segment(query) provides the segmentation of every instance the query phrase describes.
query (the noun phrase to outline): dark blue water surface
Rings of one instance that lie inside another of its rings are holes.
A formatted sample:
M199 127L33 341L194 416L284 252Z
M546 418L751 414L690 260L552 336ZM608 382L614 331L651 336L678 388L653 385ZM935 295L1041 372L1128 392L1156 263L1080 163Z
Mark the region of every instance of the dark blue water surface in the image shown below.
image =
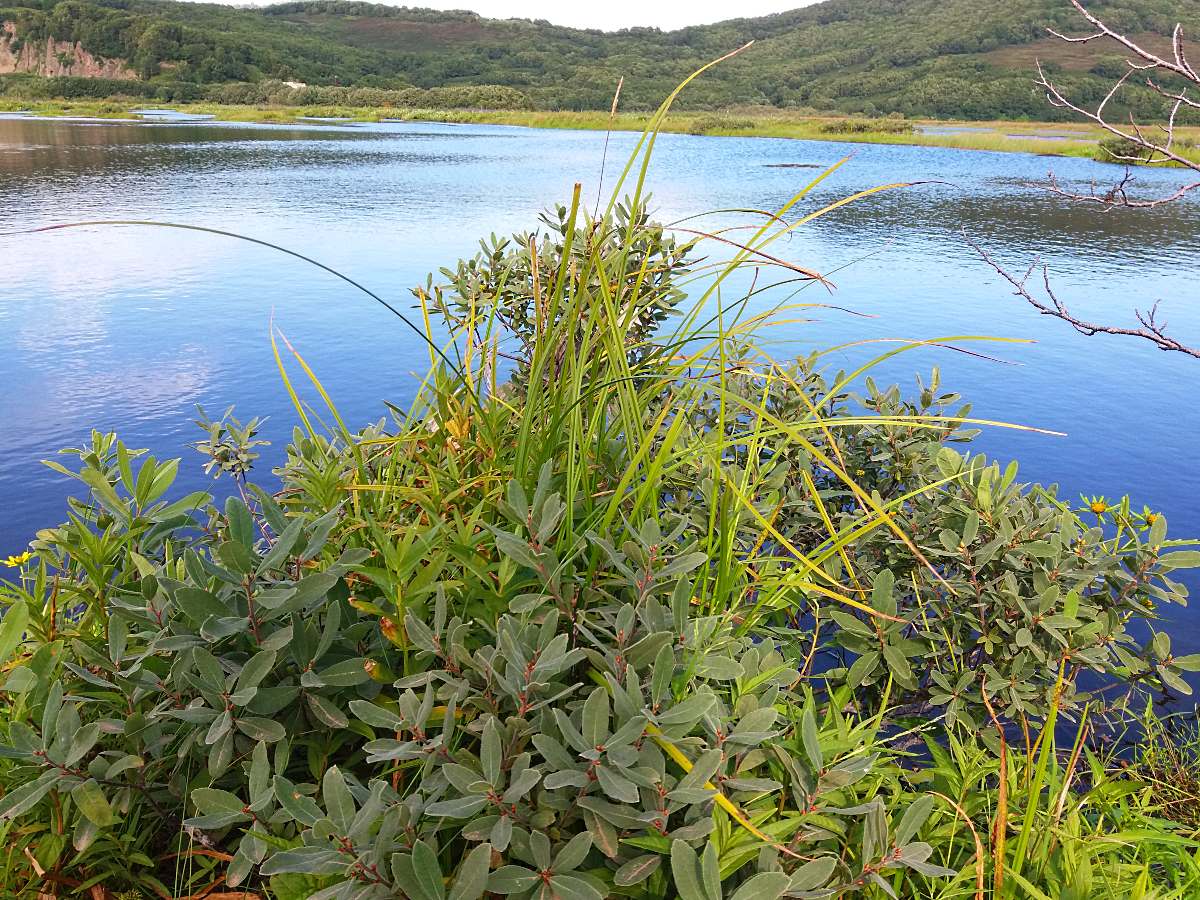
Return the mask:
M649 180L663 219L724 207L779 208L815 171L782 164L829 165L848 153L856 155L805 202L804 212L863 188L896 181L930 182L857 202L801 229L775 251L805 266L836 272L836 303L875 317L868 320L828 310L776 334L780 356L862 339L986 335L1035 339L1034 344L980 347L1017 365L1003 365L944 350L924 349L894 360L882 377L909 382L916 372L940 365L945 385L968 396L978 416L1065 431L1065 438L989 429L979 443L990 454L1021 459L1023 479L1061 483L1064 495L1133 493L1137 500L1167 513L1174 536L1200 536L1200 362L1132 339L1082 336L1019 301L963 240L964 231L1016 270L1042 255L1061 295L1078 315L1131 324L1133 308L1160 300L1174 333L1200 344L1200 205L1192 201L1140 212L1108 213L1068 204L1030 186L1053 170L1062 183L1079 187L1120 177L1120 170L1089 161L928 148L664 135ZM267 416L272 462L295 421L267 339L271 317L320 374L348 421L364 423L409 400L428 359L417 339L384 310L331 277L270 250L218 236L140 227L93 227L0 239L0 556L21 549L37 528L62 521L68 482L38 464L60 447L82 443L92 428L117 431L132 445L185 459L181 488L207 484L188 444L200 435L191 421L196 403L216 413L233 403L241 416ZM353 127L69 122L12 118L0 121L0 232L92 219L153 219L228 229L285 245L345 271L394 302L410 305L409 287L474 249L478 237L533 227L540 209L568 199L576 180L594 197L604 142L602 133L408 123ZM1178 613L1177 643L1200 650L1199 612ZM1147 190L1183 183L1178 171L1138 172ZM614 136L608 170L633 145L634 135ZM835 354L835 365L862 359L862 350Z

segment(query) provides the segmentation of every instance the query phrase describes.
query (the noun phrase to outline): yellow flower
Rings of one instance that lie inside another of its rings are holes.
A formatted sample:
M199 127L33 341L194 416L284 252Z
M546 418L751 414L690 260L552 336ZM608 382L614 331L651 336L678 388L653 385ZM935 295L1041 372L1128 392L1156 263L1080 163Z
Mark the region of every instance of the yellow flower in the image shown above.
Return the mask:
M1105 501L1101 500L1094 500L1090 506L1090 510L1097 515L1101 515L1108 511L1109 507Z
M1158 513L1147 513L1144 518L1147 525L1154 525L1158 518Z
M32 552L26 551L20 554L11 555L5 559L5 565L11 568L17 568L28 562L33 556Z

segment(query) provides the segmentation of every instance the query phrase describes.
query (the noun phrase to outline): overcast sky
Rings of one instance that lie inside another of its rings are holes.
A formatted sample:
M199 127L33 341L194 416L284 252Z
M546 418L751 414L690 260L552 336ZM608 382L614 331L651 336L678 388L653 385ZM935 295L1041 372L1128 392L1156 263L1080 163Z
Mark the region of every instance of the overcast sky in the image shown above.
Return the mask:
M447 0L409 0L409 2L388 4L441 9L468 9L490 18L516 17L547 20L555 24L611 30L635 26L655 26L666 29L714 22L732 18L765 15L808 5L817 0L743 0L733 3L710 0L582 0ZM229 0L241 4L246 0Z

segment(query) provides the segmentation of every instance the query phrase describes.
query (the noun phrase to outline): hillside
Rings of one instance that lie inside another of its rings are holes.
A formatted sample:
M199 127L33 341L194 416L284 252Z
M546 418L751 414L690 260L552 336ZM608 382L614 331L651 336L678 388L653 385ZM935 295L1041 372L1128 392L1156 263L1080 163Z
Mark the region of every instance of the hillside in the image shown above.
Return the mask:
M198 85L271 79L384 88L498 85L513 89L534 106L547 109L601 109L607 107L619 76L625 78L623 105L634 109L654 104L687 73L704 62L754 38L756 46L696 84L683 101L694 108L763 105L859 113L988 118L1047 117L1046 103L1030 83L1034 56L1064 68L1060 79L1084 96L1102 91L1118 55L1116 47L1077 49L1046 40L1045 27L1074 28L1073 12L1064 0L1009 0L985 5L977 0L832 0L782 14L668 31L632 29L614 33L563 28L542 21L485 19L467 12L443 12L328 0L288 3L257 9L151 0L17 0L17 5L0 9L0 18L11 24L8 54L14 57L29 43L65 48L123 64L153 85ZM1129 0L1091 4L1131 32L1162 42L1177 20L1200 29L1200 7L1192 0Z

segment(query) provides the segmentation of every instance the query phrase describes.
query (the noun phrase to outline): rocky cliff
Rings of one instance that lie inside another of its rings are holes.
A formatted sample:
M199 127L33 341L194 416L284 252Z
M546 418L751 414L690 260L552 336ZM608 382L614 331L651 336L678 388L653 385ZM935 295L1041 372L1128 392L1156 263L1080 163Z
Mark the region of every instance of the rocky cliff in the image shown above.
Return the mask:
M116 79L136 79L136 73L121 60L97 57L85 50L78 42L72 43L47 38L43 41L24 41L17 37L15 23L5 21L0 27L0 74L28 73L46 76L77 76Z

